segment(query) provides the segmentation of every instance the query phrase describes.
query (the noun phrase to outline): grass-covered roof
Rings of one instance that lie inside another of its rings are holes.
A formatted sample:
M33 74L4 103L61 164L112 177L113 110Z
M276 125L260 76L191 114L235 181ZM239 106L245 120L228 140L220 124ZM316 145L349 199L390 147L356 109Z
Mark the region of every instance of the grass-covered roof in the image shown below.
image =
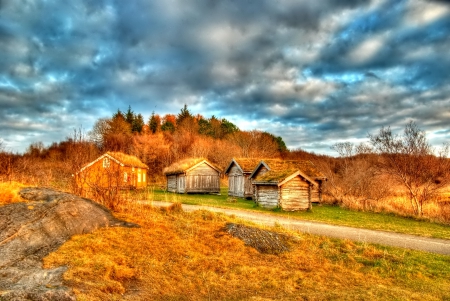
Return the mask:
M120 152L107 152L106 154L110 156L120 162L126 166L141 168L145 168L148 169L148 166L141 161L141 160L134 156L125 154Z
M325 175L320 172L317 169L311 161L303 160L289 160L267 159L261 160L269 167L269 171L253 179L257 182L262 182L277 183L281 182L298 171L306 176L312 180L325 179Z
M230 163L226 169L225 172L228 172L233 162L237 163L244 173L250 173L254 170L261 160L260 159L252 158L233 158L233 161L231 162Z
M204 161L213 168L220 172L220 169L210 162L203 158L188 158L176 162L169 166L164 169L164 174L167 175L183 173L189 169L200 163Z

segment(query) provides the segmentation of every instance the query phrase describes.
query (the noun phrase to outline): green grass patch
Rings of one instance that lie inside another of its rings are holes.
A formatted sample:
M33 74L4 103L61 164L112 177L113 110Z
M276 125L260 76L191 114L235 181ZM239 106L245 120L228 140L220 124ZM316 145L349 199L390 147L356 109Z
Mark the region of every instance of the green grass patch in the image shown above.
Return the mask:
M307 211L287 212L277 209L271 210L259 207L255 202L241 198L236 198L228 197L227 192L227 188L222 188L220 195L204 194L179 194L167 192L160 189L153 189L149 192L138 192L133 198L140 199L144 199L138 194L147 193L147 199L155 201L178 202L187 204L249 210L285 216L302 220L314 221L337 225L402 233L437 238L450 239L450 226L411 218L403 217L387 213L381 213L354 211L337 206L325 205L313 205L312 211Z

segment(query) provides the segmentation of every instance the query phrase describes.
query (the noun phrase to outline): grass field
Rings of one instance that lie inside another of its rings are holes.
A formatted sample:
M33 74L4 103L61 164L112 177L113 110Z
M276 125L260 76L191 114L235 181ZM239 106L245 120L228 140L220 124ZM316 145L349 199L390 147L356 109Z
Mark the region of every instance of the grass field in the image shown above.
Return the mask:
M190 213L183 212L177 203L166 209L158 209L151 206L135 202L130 202L114 214L119 218L139 224L141 228L104 228L88 234L74 236L56 251L44 259L44 268L67 266L68 270L64 274L64 284L73 289L79 301L112 300L252 300L256 301L285 300L450 300L450 257L422 252L355 242L305 234L276 227L264 228L291 236L290 251L279 255L263 254L226 232L225 225L229 222L254 225L232 217L201 210ZM147 199L194 203L262 210L254 207L251 201L240 200L230 201L224 196L199 195L176 195L153 190L145 192ZM351 213L344 213L332 207L314 207L313 213L294 213L296 217L317 215L340 222L351 219ZM4 187L0 194L0 205L20 201L17 195L19 185L15 185L11 191ZM393 224L397 217L387 216ZM284 214L279 211L270 214ZM361 212L355 212L356 219ZM427 222L419 222L426 226Z
M273 300L448 300L450 296L450 257L415 251L386 247L316 236L274 228L270 229L292 236L295 242L291 244L291 251L277 255L262 254L225 232L223 227L227 222L246 223L227 216L206 211L187 213L176 210L161 210L136 206L120 213L118 217L140 224L142 228L134 229L116 228L102 229L90 234L75 236L56 252L49 255L44 261L44 266L48 268L64 265L70 267L64 275L65 284L73 288L78 300Z
M282 215L300 219L361 228L389 231L429 237L450 239L450 226L446 225L413 218L400 217L389 213L379 213L356 211L345 209L338 206L324 205L319 206L314 205L312 211L285 212L276 209L270 210L258 207L253 201L240 198L228 198L226 188L223 188L220 195L177 194L168 192L158 189L150 189L145 192L138 192L138 195L132 195L136 199L144 199L156 201L178 202L188 204L231 208L251 210L273 214Z

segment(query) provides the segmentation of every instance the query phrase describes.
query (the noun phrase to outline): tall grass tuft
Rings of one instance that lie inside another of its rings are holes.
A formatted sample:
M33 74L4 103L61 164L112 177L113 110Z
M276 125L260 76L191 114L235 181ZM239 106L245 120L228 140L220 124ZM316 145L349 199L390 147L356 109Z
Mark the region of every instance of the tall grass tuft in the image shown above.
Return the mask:
M20 183L12 181L13 182L0 182L0 205L10 204L11 203L24 202L24 200L20 197L18 193L20 189L24 187L24 185Z

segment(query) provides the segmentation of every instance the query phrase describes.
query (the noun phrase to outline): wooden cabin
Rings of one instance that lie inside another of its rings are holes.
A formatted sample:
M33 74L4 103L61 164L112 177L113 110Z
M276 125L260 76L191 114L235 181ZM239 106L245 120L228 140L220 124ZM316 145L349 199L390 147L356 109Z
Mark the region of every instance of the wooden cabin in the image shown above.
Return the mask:
M78 187L81 193L91 190L116 188L123 189L137 189L147 187L147 176L148 166L141 162L137 157L117 152L107 152L93 161L87 164L76 173L75 178Z
M254 200L261 206L267 208L274 208L278 207L287 211L291 211L311 209L312 203L321 201L322 193L322 182L326 180L326 177L316 169L312 162L308 161L292 160L282 160L270 159L261 161L251 174L250 177L254 186Z
M260 161L259 159L249 158L233 158L225 170L224 174L228 175L228 182L229 186L228 191L228 195L231 196L246 198L253 198L253 188L252 183L249 177L253 171Z
M175 163L163 170L166 176L167 182L167 191L178 193L220 193L220 169L204 159L186 159Z

